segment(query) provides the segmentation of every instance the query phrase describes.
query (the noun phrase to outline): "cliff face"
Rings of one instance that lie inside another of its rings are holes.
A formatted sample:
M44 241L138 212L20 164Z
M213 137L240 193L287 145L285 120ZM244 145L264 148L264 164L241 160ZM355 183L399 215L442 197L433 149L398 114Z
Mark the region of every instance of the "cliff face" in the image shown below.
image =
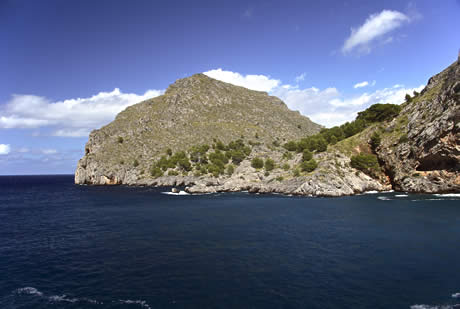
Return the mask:
M386 127L382 144L377 150L378 156L391 178L396 190L412 192L425 192L429 193L440 192L460 191L460 65L458 60L442 72L432 77L423 91L409 102L405 103L401 113Z
M164 95L129 107L118 115L114 121L101 129L92 131L86 144L84 157L79 161L75 175L75 184L136 184L150 179L149 170L153 162L161 156L169 148L174 152L186 150L193 146L203 144L212 144L217 139L225 143L238 139L259 144L283 143L287 141L316 133L322 128L298 113L288 109L284 102L263 92L254 91L212 79L202 74L198 74L178 80L168 88Z
M265 93L253 91L214 80L201 74L179 80L168 88L165 95L131 106L117 116L112 123L91 133L85 149L85 156L79 161L75 176L76 184L117 184L163 186L186 186L190 193L240 191L245 190L264 193L273 192L298 195L331 196L351 195L373 190L381 191L393 189L400 191L433 193L438 192L460 192L460 65L458 61L430 79L425 89L402 105L402 109L395 118L377 122L367 123L365 129L335 144L331 142L326 149L312 153L318 165L311 170L304 167L306 162L302 153L285 149L281 145L292 140L297 140L319 132L321 127L296 112L290 111L282 101ZM371 173L353 168L351 158L361 154L377 157ZM171 165L175 155L164 156L166 148L171 148L173 153L182 152L185 163L178 161ZM262 159L265 163L272 160L272 168L256 168L251 162L254 158ZM373 145L371 137L377 133L381 138L379 146ZM196 147L208 143L212 148L198 151ZM238 139L240 143L229 143ZM189 159L193 164L188 166Z

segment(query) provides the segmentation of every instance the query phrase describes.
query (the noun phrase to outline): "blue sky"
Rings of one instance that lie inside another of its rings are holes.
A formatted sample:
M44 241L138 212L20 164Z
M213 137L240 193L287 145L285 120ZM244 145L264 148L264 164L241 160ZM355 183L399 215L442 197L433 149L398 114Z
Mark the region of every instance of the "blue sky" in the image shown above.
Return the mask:
M401 103L404 94L423 87L429 78L455 61L460 44L460 0L434 1L147 1L51 1L2 0L0 4L0 149L0 174L34 174L73 173L77 161L82 155L89 131L110 122L119 111L142 100L159 95L175 80L201 71L215 78L253 89L266 91L283 99L289 106L323 125L332 126L353 119L358 111L378 102Z

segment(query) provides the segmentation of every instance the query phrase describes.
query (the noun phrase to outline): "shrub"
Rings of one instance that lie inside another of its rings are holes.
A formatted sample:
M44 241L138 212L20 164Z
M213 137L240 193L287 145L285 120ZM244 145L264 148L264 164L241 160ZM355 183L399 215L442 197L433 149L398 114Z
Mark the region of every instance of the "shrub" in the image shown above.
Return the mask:
M263 168L264 164L263 160L261 158L255 157L257 158L253 158L251 162L251 166L254 168L259 169L259 168Z
M283 154L283 159L290 160L294 157L293 156L291 152L286 152L284 153Z
M378 169L379 169L379 164L376 156L371 154L358 154L360 155L352 156L351 159L350 165L354 168L363 172L369 175L373 176Z
M282 169L286 171L288 171L290 169L290 165L287 163L286 163L282 165Z
M278 140L274 140L276 141L273 141L272 145L273 143L273 146L278 147L280 146L280 144Z
M178 176L179 174L180 173L174 170L171 170L168 172L168 176Z
M283 146L286 150L291 151L296 151L297 149L297 143L293 141L290 141L283 145Z
M173 149L169 148L166 150L166 154L169 156L173 155L172 154L172 150Z
M380 122L392 119L398 115L401 110L401 106L393 104L374 104L364 111L358 113L356 120L363 120L367 123Z
M159 167L153 166L150 171L151 176L156 178L159 177L163 176L163 172Z
M231 164L229 164L226 171L227 175L231 176L234 172L234 166Z
M311 160L313 156L311 152L307 149L305 149L302 154L302 161L307 161Z
M265 160L264 167L266 171L272 171L275 167L275 163L272 159L268 158Z
M268 177L270 174L267 170L264 174L265 177Z
M278 176L276 179L277 181L282 182L284 179L284 177L282 176Z
M410 102L412 101L412 96L411 98L410 94L406 94L405 97L405 101L409 103Z
M121 144L121 142L122 144L124 140L123 137L119 136L118 135L117 142Z
M135 167L139 166L139 163L137 159L135 159L133 163L134 168Z
M408 142L409 140L407 134L403 134L399 139L399 143L401 144L402 143Z
M375 133L371 136L370 143L371 147L374 151L379 145L380 147L381 139L380 135L376 132L374 132Z
M187 172L192 170L192 167L190 162L187 158L183 158L179 160L177 164L181 170L186 171L188 171Z
M323 152L327 150L327 147L328 145L326 141L323 137L321 137L317 139L316 144L316 148L317 152Z
M302 162L300 166L302 170L302 171L306 172L310 172L314 171L317 167L318 166L317 162L313 159L310 159L312 160Z
M295 169L293 172L293 176L295 177L299 177L300 175L300 170L299 169Z

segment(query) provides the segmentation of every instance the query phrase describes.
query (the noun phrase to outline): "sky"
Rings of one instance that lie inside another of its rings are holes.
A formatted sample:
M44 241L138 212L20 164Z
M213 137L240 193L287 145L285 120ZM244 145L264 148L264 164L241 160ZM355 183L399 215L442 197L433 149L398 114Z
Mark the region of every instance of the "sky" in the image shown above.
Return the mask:
M421 90L431 76L441 71L455 61L460 47L460 0L427 1L369 1L361 0L339 1L237 1L192 1L42 0L0 0L0 175L31 174L72 174L83 151L90 131L99 128L113 120L117 114L128 106L162 94L169 85L178 79L202 72L214 78L280 97L290 108L327 127L353 120L357 112L375 103L402 103L405 94Z

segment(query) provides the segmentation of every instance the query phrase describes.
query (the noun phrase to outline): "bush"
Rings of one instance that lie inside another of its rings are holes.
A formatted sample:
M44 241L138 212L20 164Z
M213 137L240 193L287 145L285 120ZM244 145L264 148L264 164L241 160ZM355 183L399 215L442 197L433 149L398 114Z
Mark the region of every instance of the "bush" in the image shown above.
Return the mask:
M282 169L286 171L288 171L290 169L290 165L287 163L286 163L282 165Z
M234 172L234 166L231 164L229 164L226 171L227 175L231 176Z
M410 94L406 94L405 97L405 101L409 103L410 102L412 101L412 96L411 98Z
M312 159L313 157L312 153L307 149L305 149L302 154L302 161L308 161Z
M121 142L122 144L124 140L123 137L119 136L117 139L117 142L121 144Z
M401 106L393 104L374 104L364 111L358 113L356 120L363 120L367 123L380 122L392 119L398 115L401 110Z
M283 146L286 150L291 151L296 151L297 149L297 143L293 141L290 141L283 145Z
M257 169L262 168L264 167L264 163L262 159L257 157L252 159L251 164L252 167Z
M408 142L409 140L407 134L403 134L399 139L399 143L401 144L402 143Z
M172 150L173 149L169 148L166 150L166 154L169 156L173 155L172 154Z
M278 176L276 179L277 181L282 182L284 179L284 177L282 176Z
M373 132L375 133L371 136L370 143L371 147L374 151L381 143L381 139L380 135L376 132Z
M135 167L139 166L139 163L137 159L135 159L133 163L134 168Z
M153 166L150 171L151 176L156 178L159 177L163 176L163 172L159 167Z
M300 170L299 169L295 169L293 172L293 176L295 177L299 177L300 175Z
M379 168L379 164L376 156L371 154L358 154L360 155L353 156L352 155L350 164L352 167L365 173L372 176L377 172Z
M168 176L178 176L179 174L180 173L174 170L171 170L168 172Z
M293 156L291 152L286 152L284 153L283 154L283 159L290 160L294 157Z
M272 171L275 167L275 162L271 159L269 158L265 160L264 167L266 171Z
M317 162L313 159L310 159L312 160L302 162L300 166L302 170L302 171L306 172L310 172L314 171L317 167L318 166Z

